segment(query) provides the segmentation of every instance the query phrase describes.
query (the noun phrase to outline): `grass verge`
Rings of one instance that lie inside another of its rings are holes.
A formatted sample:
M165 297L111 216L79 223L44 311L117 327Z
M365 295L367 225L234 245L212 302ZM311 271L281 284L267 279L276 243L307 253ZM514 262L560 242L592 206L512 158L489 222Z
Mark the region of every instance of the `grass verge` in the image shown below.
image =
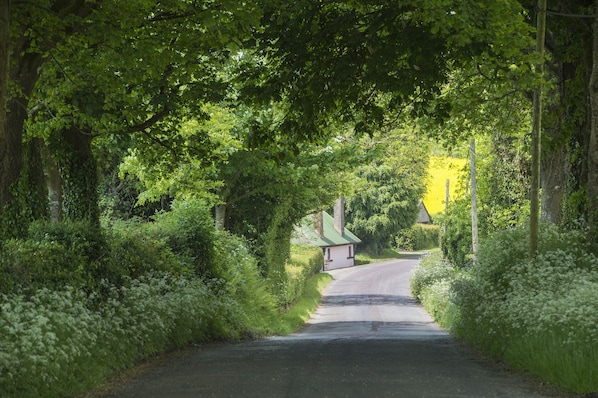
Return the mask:
M331 275L324 273L319 273L310 278L307 282L302 296L297 301L290 309L283 313L281 317L273 320L272 330L277 334L284 335L292 333L301 328L310 317L320 303L322 292L327 285L332 279Z

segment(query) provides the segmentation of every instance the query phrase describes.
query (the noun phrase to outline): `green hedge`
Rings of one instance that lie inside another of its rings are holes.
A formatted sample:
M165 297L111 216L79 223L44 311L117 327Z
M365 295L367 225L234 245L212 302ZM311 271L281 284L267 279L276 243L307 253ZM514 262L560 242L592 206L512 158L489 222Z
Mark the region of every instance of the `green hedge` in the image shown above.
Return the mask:
M255 258L243 240L229 234L216 232L200 205L193 203L176 207L173 214L162 214L149 224L131 221L107 223L102 230L88 228L85 224L36 224L31 230L30 239L5 241L0 258L0 271L5 277L0 279L0 390L2 397L54 397L75 396L97 385L114 372L133 365L138 359L193 341L251 337L290 330L281 312L301 297L309 278L321 268L324 256L319 248L294 247L288 264L286 282L276 290L262 277Z
M324 259L322 250L318 247L299 245L292 245L290 255L285 267L285 278L280 278L281 282L276 287L276 291L279 305L283 307L288 307L294 303L300 297L304 290L307 282L311 277L322 269Z
M413 272L412 285L414 293L432 315L453 333L491 355L507 361L513 366L534 374L543 380L576 393L598 392L598 282L598 258L589 248L584 231L562 231L554 225L541 225L538 255L533 261L528 258L528 228L507 229L483 240L476 263L458 271L439 257L429 257Z
M411 227L400 232L395 238L395 246L399 251L403 250L406 251L418 251L432 249L439 246L439 234L440 228L436 225L430 225L416 224Z

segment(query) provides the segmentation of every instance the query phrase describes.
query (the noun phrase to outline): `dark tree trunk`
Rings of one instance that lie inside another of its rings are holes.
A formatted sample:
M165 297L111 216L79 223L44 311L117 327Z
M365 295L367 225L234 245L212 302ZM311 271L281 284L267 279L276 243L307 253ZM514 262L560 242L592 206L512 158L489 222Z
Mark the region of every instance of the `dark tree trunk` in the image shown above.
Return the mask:
M25 164L26 168L28 192L27 197L27 206L33 220L47 219L49 214L48 192L42 159L42 150L44 143L41 138L33 138L27 142L25 154L26 154L26 160Z
M62 205L63 200L62 187L62 180L58 166L52 157L47 147L45 145L42 149L42 157L44 165L44 168L49 199L49 213L51 220L58 222L62 220L62 212L63 214Z
M11 75L11 80L17 83L18 87L22 90L18 96L10 98L8 102L6 122L0 133L0 216L5 226L10 225L10 229L4 229L4 234L11 236L23 234L28 222L21 215L23 209L20 209L16 199L19 193L15 192L23 167L23 127L28 115L28 101L38 77L38 69L42 63L41 55L27 54L21 58L21 62L18 68Z
M591 116L591 124L588 151L588 169L587 188L588 224L590 228L590 238L592 243L598 244L598 147L598 15L595 19L593 33L593 44L591 76L589 87L589 92ZM598 0L595 0L595 13L598 12Z
M99 225L98 186L99 181L96 161L92 151L91 144L93 136L88 129L82 130L76 127L71 127L62 131L60 135L52 136L50 148L53 157L58 165L63 185L63 215L66 220L88 221L94 225Z
M10 72L10 0L0 0L0 136L4 136L7 115L6 108L8 100L8 91Z
M11 10L11 0L0 0L0 106L2 110L0 114L0 226L3 230L4 236L22 232L27 225L21 214L25 209L20 208L23 202L14 190L23 170L23 127L28 115L29 100L39 76L39 70L46 59L43 54L52 49L64 36L74 33L79 26L78 21L90 14L95 4L84 0L64 1L54 1L49 12L67 22L59 29L37 33L44 36L42 40L25 33L39 21L21 20L21 31L11 38L10 31L10 17L21 16L22 10L17 7L31 7L25 2L16 2ZM16 88L14 96L10 97L7 87L9 82ZM37 48L41 42L45 42L43 48ZM72 15L81 19L71 20ZM13 58L9 60L9 52ZM37 39L37 44L31 45ZM10 224L10 229L5 228Z
M560 146L549 153L545 153L542 160L541 173L540 177L541 179L542 192L541 211L542 219L557 224L561 223L562 217L562 210L569 171L566 149Z

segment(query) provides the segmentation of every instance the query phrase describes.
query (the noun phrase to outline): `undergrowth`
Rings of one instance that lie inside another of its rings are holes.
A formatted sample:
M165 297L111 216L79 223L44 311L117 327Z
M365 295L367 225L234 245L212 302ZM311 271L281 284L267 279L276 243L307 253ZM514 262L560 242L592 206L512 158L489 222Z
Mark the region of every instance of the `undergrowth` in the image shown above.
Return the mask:
M293 332L305 322L318 304L323 286L330 280L328 275L316 273L323 261L320 248L296 247L287 265L287 284L275 293L261 274L255 257L251 255L244 241L229 234L207 230L205 223L194 229L180 232L179 221L188 226L189 219L181 216L161 217L151 227L138 223L114 223L97 237L80 225L48 225L50 233L43 233L44 225L37 225L29 239L9 241L2 246L0 271L6 271L0 285L0 397L61 397L76 396L100 384L116 371L133 366L138 360L193 342L238 339ZM201 251L208 241L212 248L205 259ZM199 235L203 236L201 245L193 240ZM280 297L286 297L285 306L280 306ZM186 215L193 208L183 208ZM168 228L159 228L165 221Z
M564 232L551 225L544 225L541 230L538 256L530 261L527 255L527 229L523 228L503 231L485 240L481 245L477 263L462 270L453 267L437 255L428 257L414 270L411 282L414 296L421 301L430 314L454 334L475 345L487 353L504 360L514 367L534 374L550 383L575 393L598 393L598 259L587 247L585 235L580 231Z

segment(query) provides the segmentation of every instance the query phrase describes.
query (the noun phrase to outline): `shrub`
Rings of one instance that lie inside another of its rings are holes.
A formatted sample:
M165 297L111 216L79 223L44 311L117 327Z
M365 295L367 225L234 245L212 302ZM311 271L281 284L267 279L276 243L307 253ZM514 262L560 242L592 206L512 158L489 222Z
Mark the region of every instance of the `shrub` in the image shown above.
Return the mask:
M285 278L279 278L283 281L276 287L276 294L278 298L278 303L283 307L287 307L294 303L302 294L309 279L321 269L324 261L322 250L318 247L299 245L292 245L290 256L285 265Z
M439 246L439 226L435 225L428 225L416 224L411 227L400 232L395 238L395 245L398 250L415 251L431 249Z
M458 277L460 271L442 257L440 251L436 251L422 259L412 272L410 280L410 285L413 296L420 301L428 313L443 327L450 328L457 311L456 307L450 302L452 282Z
M152 238L164 241L169 248L176 254L183 257L184 261L192 265L195 273L200 276L210 276L212 271L211 267L214 262L214 250L215 230L214 223L208 208L203 202L196 200L189 200L181 202L175 202L170 212L160 213L154 217L154 222L145 227Z
M90 262L95 262L100 260L105 256L108 251L106 239L101 229L96 225L86 221L67 221L63 222L41 221L31 223L28 233L28 239L35 242L57 242L73 253L83 256Z
M79 287L84 286L89 279L87 273L88 263L85 257L74 252L58 242L50 241L39 242L23 240L11 240L4 243L0 260L0 293L8 294L27 291L29 293L44 287L55 289L67 285Z
M265 325L264 319L270 316L274 316L277 310L277 303L273 294L269 291L265 282L259 271L256 258L251 255L244 241L240 238L225 232L217 232L215 242L215 262L213 267L214 273L224 282L218 285L240 304L239 307L243 309L242 316L246 334L263 334Z
M109 293L108 298L98 303L94 296L71 288L56 290L40 289L28 298L21 295L0 295L0 389L3 397L59 397L75 395L100 382L115 370L130 366L138 359L192 341L238 337L242 324L237 303L225 295L216 295L199 279L189 279L162 274L145 276L119 287L113 285L105 286Z
M470 261L470 255L472 251L471 242L471 214L467 200L458 200L452 202L447 213L443 218L442 223L444 230L440 237L440 247L445 258L446 258L458 267L465 267Z
M584 234L580 231L564 232L552 225L541 225L538 255L534 261L527 260L527 227L500 232L486 240L480 247L479 262L465 271L462 277L457 279L453 285L453 298L460 311L460 317L456 320L454 330L458 335L475 344L487 352L505 359L516 365L538 373L543 378L577 392L587 392L598 391L598 376L587 369L595 369L598 362L597 350L593 349L598 338L598 259L589 251ZM580 373L586 377L584 384L578 382Z
M109 228L108 237L109 249L109 262L116 268L120 268L125 275L135 278L154 272L168 272L175 275L186 275L193 271L192 264L187 264L179 257L175 255L165 242L149 235L144 229L144 223L136 221L114 222Z
M410 285L412 293L416 299L421 301L421 294L424 289L431 286L436 283L446 280L451 280L456 276L458 271L448 262L442 258L440 252L436 251L422 259L419 263L413 270L410 279Z

